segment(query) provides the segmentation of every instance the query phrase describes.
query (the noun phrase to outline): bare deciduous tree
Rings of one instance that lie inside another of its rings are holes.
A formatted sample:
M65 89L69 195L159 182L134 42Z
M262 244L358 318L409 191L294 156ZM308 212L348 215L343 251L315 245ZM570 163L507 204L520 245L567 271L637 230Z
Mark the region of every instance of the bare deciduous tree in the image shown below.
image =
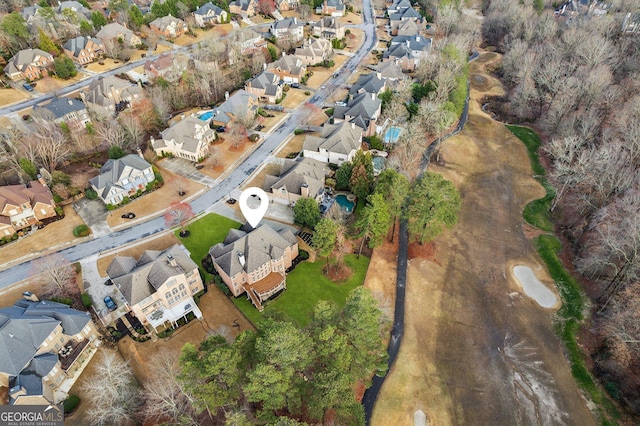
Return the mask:
M55 123L46 121L36 120L34 124L35 128L34 136L36 141L35 148L36 154L42 165L50 172L55 171L57 166L71 154L70 148L65 136L59 127Z
M118 120L127 137L129 146L139 146L142 144L145 133L144 127L136 116L130 112L120 114L119 119Z
M102 140L106 142L111 146L116 146L125 150L130 148L128 141L127 134L125 130L117 120L113 119L113 120L98 122L95 127L97 136Z
M76 273L71 263L58 253L43 256L33 262L33 275L42 285L43 294L47 296L63 296L68 297L77 295L79 290L76 284Z

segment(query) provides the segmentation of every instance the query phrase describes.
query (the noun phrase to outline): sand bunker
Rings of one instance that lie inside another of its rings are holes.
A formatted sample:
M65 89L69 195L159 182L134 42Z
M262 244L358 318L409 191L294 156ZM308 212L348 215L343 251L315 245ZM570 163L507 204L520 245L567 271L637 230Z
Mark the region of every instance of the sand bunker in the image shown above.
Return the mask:
M553 292L537 279L537 278L530 267L519 265L513 268L514 275L526 294L537 302L541 306L545 308L551 308L555 306L557 302L557 298Z

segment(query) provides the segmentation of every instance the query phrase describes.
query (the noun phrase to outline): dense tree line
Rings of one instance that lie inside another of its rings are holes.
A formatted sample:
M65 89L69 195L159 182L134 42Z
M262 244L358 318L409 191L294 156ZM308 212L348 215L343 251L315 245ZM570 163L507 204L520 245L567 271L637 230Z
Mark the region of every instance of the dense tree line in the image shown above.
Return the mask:
M502 113L513 121L532 123L543 135L543 152L550 160L550 179L556 191L552 206L559 227L572 246L576 270L597 286L591 293L598 313L593 319L597 336L601 342L594 357L597 374L612 387L612 396L623 399L636 411L640 409L639 377L637 373L640 362L640 329L637 325L640 301L637 290L640 273L640 259L637 255L640 241L640 193L638 168L640 157L640 46L636 35L625 35L621 29L626 12L637 12L640 2L614 1L605 16L580 16L565 22L554 17L552 11L503 0L491 0L484 3L486 16L482 30L483 40L504 53L502 64L498 71L508 91Z

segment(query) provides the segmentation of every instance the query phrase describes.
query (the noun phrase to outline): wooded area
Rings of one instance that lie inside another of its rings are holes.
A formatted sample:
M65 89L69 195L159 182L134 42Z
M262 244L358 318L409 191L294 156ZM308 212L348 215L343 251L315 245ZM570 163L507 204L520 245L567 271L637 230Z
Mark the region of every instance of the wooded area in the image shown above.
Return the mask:
M558 231L565 239L569 262L582 277L583 285L593 304L592 323L584 326L582 339L593 360L593 371L610 395L636 413L640 408L640 343L640 296L638 292L640 273L640 193L638 168L640 157L640 50L637 35L623 33L623 22L627 12L636 13L640 6L638 1L614 1L605 16L583 15L566 19L555 16L550 9L537 10L532 6L506 0L490 0L483 3L485 17L482 30L483 42L504 54L501 68L494 70L504 83L507 93L503 99L488 99L490 109L508 121L532 125L541 135L543 142L541 154L546 158L555 196L551 207Z

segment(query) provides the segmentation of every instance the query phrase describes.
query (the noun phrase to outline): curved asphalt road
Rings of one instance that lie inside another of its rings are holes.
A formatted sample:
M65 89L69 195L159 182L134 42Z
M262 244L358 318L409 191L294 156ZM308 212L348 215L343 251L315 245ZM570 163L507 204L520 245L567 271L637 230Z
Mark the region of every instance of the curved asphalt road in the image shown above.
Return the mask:
M388 367L385 376L373 376L372 385L364 392L362 403L364 407L366 424L370 424L372 414L376 399L387 375L394 363L398 353L402 339L404 328L404 322L405 300L407 265L408 247L408 233L406 220L402 220L400 224L399 237L399 248L397 258L397 279L396 298L394 316L394 322L388 347ZM429 145L423 154L420 166L419 176L425 172L428 165L430 157L435 149L439 146L442 141L456 134L461 131L466 123L468 118L470 87L468 82L466 101L458 124L454 130L447 134L439 138ZM476 59L479 55L477 51L473 51L468 60L470 61Z
M224 198L232 190L239 187L251 174L306 118L307 112L302 108L298 108L292 115L223 180L190 203L195 214L199 214ZM124 246L165 230L164 218L160 216L143 223L59 251L66 259L72 262L118 247ZM359 64L374 47L376 42L375 25L370 0L363 0L363 24L358 26L365 32L365 41L358 51L346 62L339 76L326 84L325 88L317 91L309 102L320 108L337 87L345 83L349 75L355 71ZM31 270L31 260L2 271L0 275L0 290L10 286L29 277ZM52 95L47 95L20 104L19 110L27 104L39 102ZM93 79L89 79L71 86L64 91L78 90L76 85L86 85ZM115 70L114 73L123 72L129 67L140 65L136 62ZM0 113L8 113L14 107L0 108ZM173 51L187 50L186 46Z

